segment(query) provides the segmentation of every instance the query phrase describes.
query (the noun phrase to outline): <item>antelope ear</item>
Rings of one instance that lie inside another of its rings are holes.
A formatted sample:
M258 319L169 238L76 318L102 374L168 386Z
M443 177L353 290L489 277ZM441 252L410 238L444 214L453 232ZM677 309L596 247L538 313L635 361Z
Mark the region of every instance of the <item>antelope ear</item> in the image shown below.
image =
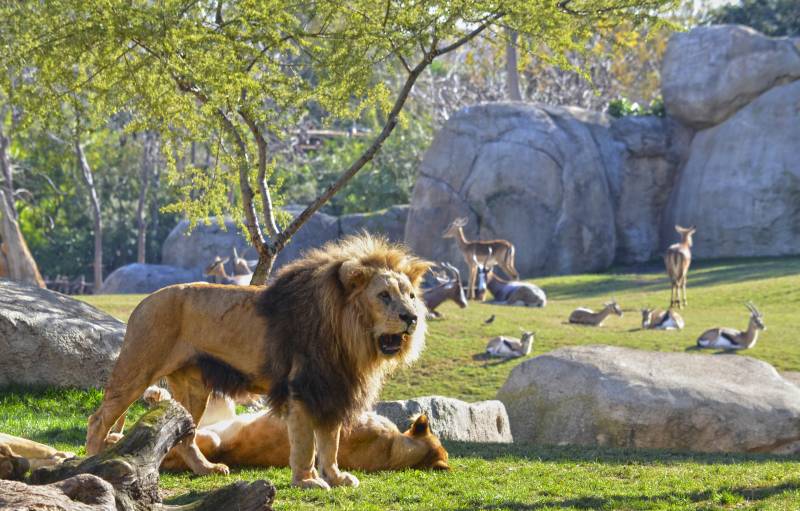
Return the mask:
M339 270L339 276L340 280L349 294L358 289L362 288L367 284L369 277L369 272L367 268L362 265L359 261L353 260L346 260L341 266Z
M430 434L430 430L429 421L426 415L422 414L416 419L410 429L411 429L412 436L424 436Z
M416 258L409 260L407 264L404 272L408 277L414 287L418 287L425 274L429 271L433 264L428 261Z

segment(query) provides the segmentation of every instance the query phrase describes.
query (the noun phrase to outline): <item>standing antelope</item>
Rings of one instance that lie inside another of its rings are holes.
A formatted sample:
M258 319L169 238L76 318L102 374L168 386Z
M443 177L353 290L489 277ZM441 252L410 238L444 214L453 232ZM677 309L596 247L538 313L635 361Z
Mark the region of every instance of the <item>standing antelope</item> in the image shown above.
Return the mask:
M252 278L252 272L247 274L229 276L226 271L224 266L229 260L229 258L222 259L218 256L216 256L213 262L205 269L204 274L208 276L213 276L215 283L222 284L244 286L249 285Z
M701 334L697 340L697 346L701 348L706 348L729 349L736 350L752 348L756 344L759 331L767 329L763 321L763 316L751 301L745 304L751 314L747 330L743 331L723 327L710 329Z
M681 308L687 305L686 292L686 286L689 267L691 263L691 258L692 236L696 230L695 226L687 228L675 224L675 229L681 236L681 241L670 246L665 253L664 258L667 273L671 281L671 301L670 308L677 306Z
M685 324L683 318L676 312L672 309L665 311L658 309L641 308L642 316L642 329L656 329L658 330L683 329Z
M470 269L470 275L468 285L468 298L475 298L475 287L477 275L477 259L484 259L486 265L498 265L510 276L514 279L518 279L519 275L514 265L515 248L513 244L505 240L469 241L464 237L463 228L468 222L466 216L453 221L443 234L442 238L455 238L466 263Z
M580 324L592 326L602 326L602 324L609 315L613 313L620 317L623 317L623 312L615 300L612 301L605 304L603 309L597 312L592 311L591 309L581 307L576 309L570 314L569 319L570 323Z
M448 263L443 262L439 265L451 274L445 280L437 276L437 281L441 283L437 286L423 290L423 300L431 317L437 318L441 317L441 313L435 311L435 308L448 299L452 300L458 304L460 308L465 308L468 304L463 286L461 282L459 271L453 266Z

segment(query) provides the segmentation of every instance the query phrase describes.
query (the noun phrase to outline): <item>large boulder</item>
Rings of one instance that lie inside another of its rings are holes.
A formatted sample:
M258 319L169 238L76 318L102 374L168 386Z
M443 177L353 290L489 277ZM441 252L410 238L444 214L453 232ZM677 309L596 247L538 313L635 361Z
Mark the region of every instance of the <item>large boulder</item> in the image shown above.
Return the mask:
M697 28L685 33L677 33L671 37L663 60L661 74L663 96L668 113L687 125L697 128L703 128L722 122L759 95L777 84L800 78L800 41L786 38L770 38L748 27L732 25L717 25Z
M661 252L660 229L663 213L691 139L691 132L671 119L653 116L628 116L613 121L611 125L612 136L622 147L617 172L611 173L610 187L614 198L615 220L617 239L616 262L627 264L647 262Z
M88 388L103 386L119 353L125 332L125 324L87 304L57 293L5 280L0 280L0 378L0 385L46 385Z
M699 257L729 257L800 254L800 166L797 161L800 144L800 80L772 88L741 109L723 123L697 133L692 140L688 158L670 199L662 228L662 241L664 245L678 240L672 228L674 224L697 225L693 253Z
M396 242L400 242L404 241L405 229L409 206L407 205L397 205L383 210L367 213L362 213L343 215L339 217L339 223L340 231L343 236L348 235L356 234L364 230L370 233L384 236L391 241Z
M98 294L148 294L169 285L207 280L199 269L187 269L172 266L134 263L117 268L106 278Z
M410 427L412 417L424 413L428 415L433 433L443 440L483 443L511 443L513 440L506 411L502 403L498 401L485 401L470 403L451 398L438 396L428 396L402 401L393 401L379 402L375 407L375 412L386 417L396 424L400 430L404 431Z
M227 218L221 223L216 219L210 219L206 222L198 222L192 230L190 220L185 219L180 221L172 230L162 245L162 265L202 271L218 256L223 258L231 256L233 248L237 249L239 255L251 259L257 259L257 255L246 238L242 234L239 224L231 218Z
M440 237L448 224L457 217L465 216L470 220L464 232L469 239L506 239L516 245L516 266L523 276L596 271L606 268L612 262L616 247L614 212L607 174L612 160L618 157L619 148L610 135L606 115L575 108L561 108L518 103L493 103L468 107L456 113L438 133L423 159L413 192L405 236L406 243L418 254L434 260L446 260L466 267L455 240Z
M651 352L608 346L584 346L559 349L524 362L513 369L497 396L505 405L508 412L515 441L543 444L567 444L646 448L672 448L706 452L777 452L800 439L800 388L784 379L767 363L746 356Z

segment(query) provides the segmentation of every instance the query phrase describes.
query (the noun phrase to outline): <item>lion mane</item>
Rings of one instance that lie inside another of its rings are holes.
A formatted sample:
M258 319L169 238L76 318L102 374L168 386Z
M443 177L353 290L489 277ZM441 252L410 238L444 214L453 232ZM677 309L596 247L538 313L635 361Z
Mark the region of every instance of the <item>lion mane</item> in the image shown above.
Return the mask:
M399 353L391 358L381 356L373 334L367 302L362 298L364 287L376 272L383 270L406 274L419 296L418 284L430 264L413 256L402 246L389 243L384 239L362 234L327 244L320 248L308 251L303 258L282 268L258 300L257 308L268 324L264 373L271 383L267 399L273 409L283 412L290 398L302 402L320 425L346 424L373 402L380 390L383 378L394 369L417 359L424 346L425 326L425 308L418 298L418 325ZM348 281L342 281L343 267L347 269Z

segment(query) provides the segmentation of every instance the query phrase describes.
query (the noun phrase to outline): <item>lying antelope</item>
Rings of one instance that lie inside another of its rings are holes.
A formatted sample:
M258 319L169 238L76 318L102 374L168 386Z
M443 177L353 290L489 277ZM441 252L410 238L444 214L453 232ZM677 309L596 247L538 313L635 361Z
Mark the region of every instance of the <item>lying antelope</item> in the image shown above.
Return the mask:
M423 290L423 300L431 317L438 318L442 315L434 309L447 300L451 300L458 304L460 308L465 308L468 304L467 300L458 269L448 263L443 262L439 264L446 272L444 276L436 276L439 285Z
M671 281L671 299L670 308L676 306L681 308L687 305L686 292L686 286L689 267L691 263L691 259L692 235L697 231L694 226L687 228L675 225L675 229L681 236L681 241L670 246L667 250L664 256L665 265L667 273Z
M533 332L523 332L522 340L503 336L499 336L492 339L488 342L486 349L487 354L494 357L509 358L515 358L529 355L532 349L534 337Z
M576 309L570 314L569 319L570 323L580 324L592 326L602 326L602 324L609 315L613 313L620 317L623 317L623 312L615 300L612 301L605 304L603 309L597 312L592 311L591 309L581 307Z
M487 287L494 297L495 301L504 303L508 305L520 305L528 307L544 307L546 304L546 294L537 286L519 281L506 281L495 274L490 267L487 273L486 279Z
M515 249L513 244L505 240L469 241L464 237L463 228L468 222L466 216L453 221L443 234L442 238L455 238L466 263L470 269L470 274L468 284L468 298L475 298L475 288L477 277L477 260L484 260L487 265L498 265L510 276L514 279L518 279L519 275L514 266Z
M757 341L759 331L766 330L766 327L763 321L763 316L751 301L745 304L751 313L747 330L741 331L734 329L721 327L708 330L701 334L697 340L697 346L701 348L710 348L735 350L748 349L754 347Z
M214 282L218 284L245 286L249 285L252 278L252 273L229 276L226 271L224 265L231 259L229 258L222 259L218 256L216 256L213 262L205 269L204 273L205 275L214 277Z
M658 309L641 308L642 316L642 329L656 329L658 330L683 329L685 324L683 318L676 312L672 309L665 311Z

